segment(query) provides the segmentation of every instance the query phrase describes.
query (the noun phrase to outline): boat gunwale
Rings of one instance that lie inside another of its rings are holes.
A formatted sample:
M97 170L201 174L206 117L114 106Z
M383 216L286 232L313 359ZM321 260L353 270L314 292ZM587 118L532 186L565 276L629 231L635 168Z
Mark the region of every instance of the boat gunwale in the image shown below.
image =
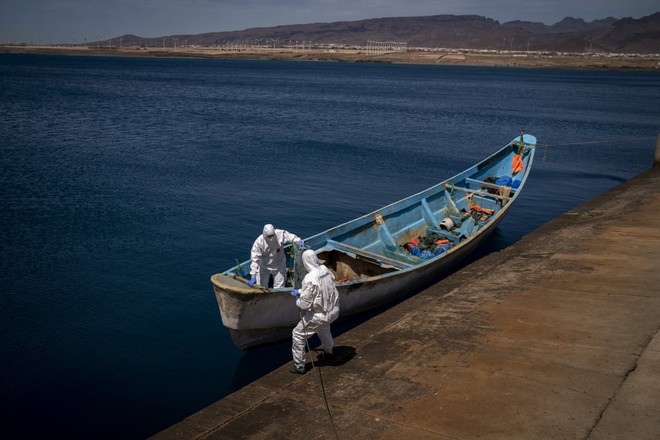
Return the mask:
M372 222L375 215L387 215L410 207L445 189L445 185L468 178L507 154L514 151L519 138L514 138L511 142L478 163L455 175L420 191L370 212L335 226L309 237L304 241L309 242L315 238L327 235L326 244L318 249L316 252L334 250L349 255L346 251L327 242L342 243L329 238L341 234L342 229L346 229L349 225L358 226ZM498 224L518 197L527 180L534 156L531 154L522 173L521 183L515 192L489 220L483 228L479 228L467 238L440 255L403 268L393 267L393 271L387 273L335 283L339 286L367 283L395 276L437 263L468 245L485 232L489 231ZM224 278L234 280L237 275L232 268L210 276L215 291L219 290L234 298L246 301L264 295L276 293L284 293L292 291L293 287L272 288L240 286L234 287L220 281ZM537 140L534 136L525 134L523 138L524 148L529 148L530 152L536 148ZM388 262L376 260L386 265ZM493 198L498 199L497 195L493 194ZM398 208L394 212L393 207Z

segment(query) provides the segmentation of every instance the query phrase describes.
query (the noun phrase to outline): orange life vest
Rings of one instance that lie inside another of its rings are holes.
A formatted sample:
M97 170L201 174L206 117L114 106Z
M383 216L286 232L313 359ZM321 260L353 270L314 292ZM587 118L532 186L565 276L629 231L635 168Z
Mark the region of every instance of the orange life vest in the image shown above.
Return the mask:
M512 162L512 166L511 168L512 174L515 174L521 171L523 167L523 160L521 155L514 155Z
M413 238L413 239L406 243L406 247L409 251L410 250L415 247L418 247L420 242L420 238L418 236L417 238Z
M477 205L473 205L470 209L477 212L483 213L487 215L492 215L494 214L494 210L490 209L486 209L481 207Z

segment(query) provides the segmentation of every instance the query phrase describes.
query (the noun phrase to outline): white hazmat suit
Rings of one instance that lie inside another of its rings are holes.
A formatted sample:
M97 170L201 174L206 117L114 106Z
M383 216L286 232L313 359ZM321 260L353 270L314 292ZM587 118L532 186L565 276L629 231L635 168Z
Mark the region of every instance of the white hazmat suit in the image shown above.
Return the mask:
M339 295L335 285L334 275L330 272L326 266L321 264L313 250L305 250L302 255L303 264L308 272L304 278L296 304L303 312L301 319L292 332L292 352L295 368L300 371L304 371L305 365L305 350L306 340L315 333L319 336L325 354L331 356L333 351L333 339L330 329L330 324L337 319L339 312Z
M257 237L251 249L251 257L250 274L252 278L256 279L256 283L264 287L268 287L269 277L273 275L273 287L276 288L284 287L286 280L286 257L284 249L284 245L288 243L301 242L301 239L297 236L284 230L276 229L270 224L266 224L263 229L263 234Z

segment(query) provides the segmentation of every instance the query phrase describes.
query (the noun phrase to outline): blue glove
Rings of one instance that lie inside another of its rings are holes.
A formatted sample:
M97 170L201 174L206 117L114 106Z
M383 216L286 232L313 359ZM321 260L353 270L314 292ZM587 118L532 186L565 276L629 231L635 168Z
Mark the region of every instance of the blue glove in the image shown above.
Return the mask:
M248 285L250 287L252 287L256 282L256 278L253 277L249 280Z
M303 247L305 247L305 244L303 240L298 241L298 246Z
M300 293L298 289L294 289L291 293L291 296L295 297L299 295Z

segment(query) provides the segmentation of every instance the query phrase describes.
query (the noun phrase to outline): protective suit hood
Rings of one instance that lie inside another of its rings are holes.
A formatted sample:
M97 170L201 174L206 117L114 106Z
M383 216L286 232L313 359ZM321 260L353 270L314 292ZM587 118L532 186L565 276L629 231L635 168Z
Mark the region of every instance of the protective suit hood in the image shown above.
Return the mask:
M315 252L310 249L304 251L302 255L302 260L305 268L309 273L314 269L319 267L320 263Z
M263 233L264 239L269 240L271 240L275 238L275 229L273 225L271 224L266 224L263 229Z

